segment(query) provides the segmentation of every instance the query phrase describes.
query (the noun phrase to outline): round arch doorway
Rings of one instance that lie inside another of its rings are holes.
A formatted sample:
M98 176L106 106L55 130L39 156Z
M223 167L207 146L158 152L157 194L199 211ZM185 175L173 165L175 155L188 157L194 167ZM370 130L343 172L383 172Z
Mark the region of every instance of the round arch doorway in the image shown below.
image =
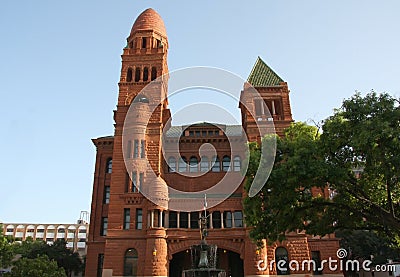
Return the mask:
M244 272L243 261L238 253L231 251L222 249L218 249L217 254L217 268L224 269L227 273L226 277L244 277ZM172 258L169 263L169 277L178 277L182 276L182 271L191 268L191 263L190 250L186 250L173 254Z

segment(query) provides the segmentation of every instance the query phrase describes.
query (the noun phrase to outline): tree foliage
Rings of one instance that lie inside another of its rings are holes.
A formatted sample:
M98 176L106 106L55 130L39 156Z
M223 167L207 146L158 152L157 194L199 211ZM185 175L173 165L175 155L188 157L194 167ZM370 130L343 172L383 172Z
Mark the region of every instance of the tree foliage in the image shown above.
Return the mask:
M352 260L360 258L372 260L373 264L382 264L387 262L387 259L398 260L400 257L400 250L397 245L390 240L384 237L380 236L374 231L360 230L353 231L339 231L336 233L337 237L341 238L340 247L347 249L349 255L345 258Z
M78 253L72 251L66 247L66 240L57 240L51 245L49 245L43 241L35 241L27 240L22 242L16 251L24 257L30 259L34 259L39 256L45 255L51 260L56 262L58 266L64 269L67 276L71 276L72 272L78 273L83 270L82 261L80 258Z
M270 241L283 240L287 231L306 230L309 234L322 235L333 232L338 229L359 229L374 230L391 237L400 237L400 231L400 115L399 100L385 93L380 95L372 92L363 97L358 93L343 102L342 106L323 122L321 135L317 128L303 123L295 123L287 129L284 138L277 138L277 153L273 169L263 188L257 196L245 199L244 204L247 223L254 227L251 233L252 239L259 240L266 238ZM260 146L253 143L250 146L249 163L245 188L248 190L260 162ZM264 138L261 147L266 147L270 138Z
M10 241L7 237L3 235L3 231L1 223L0 226L0 269L8 267L11 263L12 260L14 256L14 253L13 248Z
M66 275L63 268L59 268L56 262L51 260L45 255L32 259L28 258L21 258L14 262L13 267L11 272L4 275L7 277L39 277L37 276L46 277L66 277Z

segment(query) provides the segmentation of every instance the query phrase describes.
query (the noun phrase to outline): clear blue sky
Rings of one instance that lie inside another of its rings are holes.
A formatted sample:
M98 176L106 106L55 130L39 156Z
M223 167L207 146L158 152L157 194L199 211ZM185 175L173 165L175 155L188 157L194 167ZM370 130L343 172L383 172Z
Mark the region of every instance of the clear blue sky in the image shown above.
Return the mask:
M246 78L259 55L289 84L293 116L297 121L322 120L331 114L333 109L357 90L364 93L373 89L379 92L384 91L400 96L400 16L400 1L322 1L318 0L310 1L239 1L137 1L81 0L61 1L3 0L0 4L0 105L1 167L0 222L75 222L81 210L90 210L95 157L95 149L90 138L113 134L112 112L116 105L120 67L120 56L134 20L144 9L151 7L158 11L166 25L170 47L168 57L170 70L199 65L222 68ZM179 101L171 109L179 109Z

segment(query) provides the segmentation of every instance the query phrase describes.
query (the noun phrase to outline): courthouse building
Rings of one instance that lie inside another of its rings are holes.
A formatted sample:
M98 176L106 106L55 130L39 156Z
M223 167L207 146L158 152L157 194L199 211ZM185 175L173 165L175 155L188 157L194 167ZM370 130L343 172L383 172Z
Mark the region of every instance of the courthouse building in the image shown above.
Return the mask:
M260 139L259 124L274 122L276 131L280 136L292 121L288 85L263 61L258 58L241 93L241 104L242 126L202 122L187 126L172 126L169 122L171 114L168 108L168 78L161 77L168 73L167 54L169 45L165 26L159 14L151 8L141 13L134 23L127 41L127 46L123 49L118 101L114 116L115 125L114 135L92 139L97 151L94 179L86 265L86 276L163 276L180 277L182 270L190 268L190 246L199 243L199 218L202 212L201 208L176 210L172 206L180 202L186 207L202 198L202 193L222 180L228 173L239 178L242 162L245 158L244 151L232 151L231 142L243 147L247 141L256 141ZM276 260L311 260L320 261L335 256L339 245L335 236L313 237L301 232L288 234L285 242L276 242L259 250L249 237L250 226L245 226L242 202L245 195L242 182L231 194L223 196L211 193L206 195L209 207L206 211L209 219L207 243L218 245L218 267L226 270L228 276L264 276L284 274L302 275L321 274L341 275L339 271L333 272L326 269L319 271L305 270L301 271L279 270L275 267L257 268L259 259ZM180 200L173 196L172 190L194 192ZM212 144L217 152L199 152L199 148L205 144ZM210 205L219 198L224 200L217 205ZM173 148L174 144L179 145L179 153ZM151 83L151 89L141 91ZM126 125L125 118L133 119ZM259 92L254 93L253 87Z

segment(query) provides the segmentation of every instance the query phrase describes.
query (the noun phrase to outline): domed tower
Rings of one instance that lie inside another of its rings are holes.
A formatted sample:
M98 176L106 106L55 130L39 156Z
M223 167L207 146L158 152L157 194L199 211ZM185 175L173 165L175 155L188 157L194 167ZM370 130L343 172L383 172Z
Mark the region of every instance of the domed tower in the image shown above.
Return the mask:
M134 23L123 51L117 108L114 112L114 136L93 140L97 148L96 165L92 201L91 221L88 245L86 276L167 276L167 247L164 225L164 211L168 205L168 188L161 176L162 169L161 138L163 129L170 116L167 98L168 67L167 62L168 40L163 20L155 10L149 8L141 13ZM102 170L107 165L106 173Z

